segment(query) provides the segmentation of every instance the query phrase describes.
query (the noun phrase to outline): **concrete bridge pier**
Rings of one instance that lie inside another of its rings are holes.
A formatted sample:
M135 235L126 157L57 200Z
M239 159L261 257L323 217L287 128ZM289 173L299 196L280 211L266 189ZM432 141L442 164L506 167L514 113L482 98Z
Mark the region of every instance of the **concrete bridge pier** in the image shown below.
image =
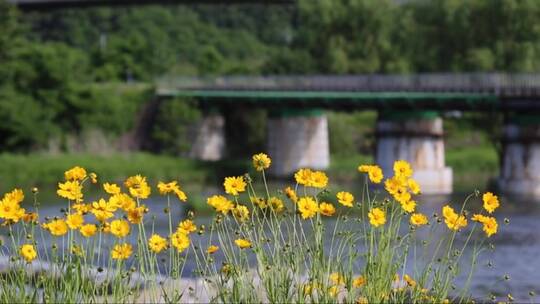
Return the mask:
M189 156L196 159L208 161L214 161L221 160L225 154L226 143L225 136L225 119L223 115L217 111L212 111L204 115L194 128L193 140Z
M499 189L504 193L529 197L540 198L540 115L528 115L522 114L507 117L503 128L502 141L501 167L498 182Z
M285 177L289 176L301 168L324 169L328 168L330 161L328 130L327 117L323 111L315 109L307 110L284 109L270 113L267 125L267 150L269 155L272 159L272 165L269 172L272 176Z
M376 127L377 140L375 162L382 167L385 177L393 176L393 164L395 160L405 160L410 163L414 171L414 177L420 185L423 193L430 194L448 194L452 192L453 176L452 168L445 166L445 157L443 135L443 120L439 117L437 112L417 111L405 111L401 112L380 112Z

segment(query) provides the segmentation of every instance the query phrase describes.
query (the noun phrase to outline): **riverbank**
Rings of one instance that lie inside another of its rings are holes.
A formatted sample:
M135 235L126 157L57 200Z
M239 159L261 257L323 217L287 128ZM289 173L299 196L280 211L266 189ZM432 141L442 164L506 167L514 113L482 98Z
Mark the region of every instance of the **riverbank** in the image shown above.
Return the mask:
M204 199L202 195L208 187L219 188L224 176L237 175L252 171L249 160L232 160L213 162L206 162L177 157L145 153L115 154L104 156L99 156L87 154L61 154L57 155L41 154L32 154L24 155L4 153L0 155L0 191L5 192L15 187L26 189L36 186L42 189L42 195L53 194L57 182L63 178L63 172L68 168L78 165L97 173L101 182L121 182L128 176L136 174L147 176L151 183L155 184L160 180L178 180L183 187L190 193L195 205L199 205ZM483 189L488 185L490 178L496 177L498 173L498 157L495 149L487 146L469 146L449 149L446 152L446 164L454 169L454 190L458 192L467 192L472 191L476 188ZM332 157L331 166L327 171L332 181L338 183L350 183L359 178L356 168L360 163L372 163L372 156L357 154L358 155Z

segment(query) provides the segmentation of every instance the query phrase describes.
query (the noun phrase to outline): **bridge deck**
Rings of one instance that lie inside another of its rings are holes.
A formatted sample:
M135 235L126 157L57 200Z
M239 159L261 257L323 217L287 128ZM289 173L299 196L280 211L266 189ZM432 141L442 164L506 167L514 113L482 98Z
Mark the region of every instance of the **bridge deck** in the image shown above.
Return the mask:
M209 102L256 104L260 106L305 106L339 108L388 108L450 109L479 110L540 110L540 102L534 101L540 97L540 74L420 74L418 75L358 75L336 76L283 76L255 77L239 76L212 78L169 78L158 81L157 92L159 96L167 97L176 96L192 97Z

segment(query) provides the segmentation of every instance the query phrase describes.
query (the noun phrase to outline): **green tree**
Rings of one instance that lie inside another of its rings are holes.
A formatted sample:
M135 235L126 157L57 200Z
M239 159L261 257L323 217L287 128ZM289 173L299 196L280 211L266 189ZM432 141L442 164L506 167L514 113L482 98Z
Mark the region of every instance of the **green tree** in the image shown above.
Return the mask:
M191 138L192 132L196 122L200 119L201 115L196 103L192 101L179 99L166 100L161 102L155 120L152 133L152 137L155 142L155 146L156 150L165 153L175 155L186 155L189 151L193 138Z
M385 0L335 0L305 1L301 0L299 4L299 10L300 26L293 46L300 48L306 48L314 59L316 66L315 70L324 73L362 73L387 72L394 66L390 64L398 54L393 49L391 37L397 6L393 1Z

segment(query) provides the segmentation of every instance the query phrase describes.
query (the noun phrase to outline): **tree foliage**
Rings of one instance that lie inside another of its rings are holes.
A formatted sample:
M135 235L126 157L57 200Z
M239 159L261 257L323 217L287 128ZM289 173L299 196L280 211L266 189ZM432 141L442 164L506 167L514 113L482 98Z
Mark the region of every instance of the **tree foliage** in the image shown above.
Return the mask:
M132 127L141 104L147 96L139 89L114 88L114 83L150 82L163 75L294 74L322 74L507 71L512 72L539 72L540 65L540 2L535 0L300 0L294 5L224 5L109 7L18 13L14 7L0 0L0 149L38 149L44 147L49 139L68 133L78 133L87 128L100 128L111 134L118 135ZM157 141L172 143L180 131L166 123L175 124L172 114L195 113L196 110L169 105L160 111L163 121L154 133ZM246 127L263 125L265 115L247 115ZM260 146L260 129L249 136L256 139L252 147Z

